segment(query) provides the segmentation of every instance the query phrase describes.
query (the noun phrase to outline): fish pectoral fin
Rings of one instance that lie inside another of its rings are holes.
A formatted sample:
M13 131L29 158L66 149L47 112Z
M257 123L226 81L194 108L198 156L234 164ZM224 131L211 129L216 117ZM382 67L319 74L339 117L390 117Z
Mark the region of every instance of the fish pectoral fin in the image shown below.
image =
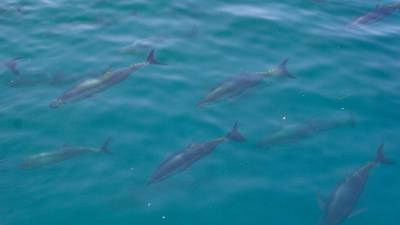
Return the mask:
M321 210L324 210L326 208L327 204L326 200L322 198L321 194L318 192L317 195L317 199L318 205Z
M368 209L366 208L363 208L355 210L348 216L349 219L354 217L366 211Z
M102 76L106 77L112 74L112 66L110 65L105 69L103 70L101 74L102 74Z

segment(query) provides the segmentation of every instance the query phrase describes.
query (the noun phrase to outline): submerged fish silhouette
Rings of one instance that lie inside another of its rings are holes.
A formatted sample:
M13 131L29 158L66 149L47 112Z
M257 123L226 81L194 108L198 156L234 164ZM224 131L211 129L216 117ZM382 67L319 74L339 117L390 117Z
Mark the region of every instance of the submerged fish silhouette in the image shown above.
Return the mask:
M239 132L237 128L237 124L236 122L232 129L229 133L222 137L207 141L197 144L192 144L188 146L181 151L174 154L164 160L159 166L153 174L149 180L148 184L152 184L163 180L175 174L183 171L189 168L193 164L199 160L203 158L209 154L220 144L229 140L240 142L245 140L243 136Z
M367 181L370 169L374 168L380 164L391 164L395 163L389 160L384 157L383 148L383 144L378 148L375 161L368 163L356 171L342 182L338 184L336 188L333 191L328 199L324 200L318 197L319 205L323 212L319 225L336 225L340 224L346 220L347 218L351 217L355 206L359 199L362 193Z
M152 64L156 64L163 65L154 58L154 49L149 54L146 61L141 63L137 63L125 68L120 69L114 72L110 71L105 72L104 74L96 78L92 78L84 80L66 91L50 103L50 108L56 108L64 104L80 100L85 99L92 96L97 93L101 92L119 83L127 78L130 74L139 69L148 65Z
M354 19L348 26L348 27L352 28L357 26L358 25L375 23L381 20L395 12L395 11L400 9L400 2L390 3L392 4L382 5L377 5L374 10L373 10L362 15Z
M309 121L305 123L290 125L292 126L287 126L282 128L278 131L274 133L268 135L259 142L258 145L259 147L268 148L275 146L275 145L289 143L303 139L319 133L328 130L343 126L354 125L355 119L351 113L349 117L339 118L328 120L315 120Z
M100 148L78 147L64 147L60 149L55 151L45 152L30 156L26 158L19 164L19 168L24 169L33 169L38 168L52 164L60 162L73 158L86 154L91 153L110 153L108 147L108 146L111 141L111 136L103 144Z
M278 76L283 76L293 78L295 77L289 73L286 67L288 60L289 59L285 59L280 65L275 68L269 70L265 72L261 72L252 74L241 74L225 81L218 85L212 89L197 103L197 107L198 107L218 101L226 99L232 99L242 94L252 88L253 88L261 83L265 77Z

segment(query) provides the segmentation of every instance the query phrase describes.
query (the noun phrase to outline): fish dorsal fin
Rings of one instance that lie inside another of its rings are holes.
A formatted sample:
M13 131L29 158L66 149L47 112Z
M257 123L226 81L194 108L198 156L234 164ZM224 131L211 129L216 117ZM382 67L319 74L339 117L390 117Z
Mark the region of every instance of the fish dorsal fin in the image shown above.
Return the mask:
M112 67L110 64L103 72L103 74L105 74L112 71Z
M317 193L317 200L319 208L323 211L326 209L327 205L327 201L322 197L320 193Z
M112 73L112 66L107 67L101 74L103 74L100 76L106 77L110 76Z

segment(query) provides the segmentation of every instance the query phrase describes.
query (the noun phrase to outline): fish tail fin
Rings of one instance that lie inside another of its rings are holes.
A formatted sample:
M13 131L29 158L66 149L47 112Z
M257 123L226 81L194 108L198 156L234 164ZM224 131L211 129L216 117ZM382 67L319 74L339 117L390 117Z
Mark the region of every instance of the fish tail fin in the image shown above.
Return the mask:
M241 142L245 141L245 139L239 132L237 126L238 126L238 122L235 122L235 123L232 129L225 137L230 140L235 140L233 141Z
M386 158L385 158L383 150L384 146L382 143L378 148L376 157L375 162L377 164L394 164L395 162Z
M111 154L111 152L108 147L112 139L112 137L109 137L102 145L100 149L102 153L103 152L109 154Z
M287 68L287 63L289 59L287 58L277 67L277 71L278 75L285 77L292 78L292 79L297 78L289 72Z
M166 64L159 62L155 57L155 51L153 48L148 55L146 61L147 63L151 64L162 65L166 65Z

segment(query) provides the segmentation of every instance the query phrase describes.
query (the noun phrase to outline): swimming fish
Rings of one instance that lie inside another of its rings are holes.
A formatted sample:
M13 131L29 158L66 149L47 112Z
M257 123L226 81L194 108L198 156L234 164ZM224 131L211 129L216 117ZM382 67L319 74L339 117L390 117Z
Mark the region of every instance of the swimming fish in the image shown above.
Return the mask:
M291 78L295 77L289 73L286 67L288 60L289 59L285 59L280 65L272 69L270 69L265 72L260 72L252 74L241 74L237 76L231 78L225 81L213 88L197 103L197 107L198 107L218 101L226 99L232 99L238 96L260 84L267 77L282 76Z
M355 120L352 114L350 116L337 118L329 120L312 120L305 123L291 125L291 126L284 127L272 134L268 135L258 143L258 147L269 148L279 144L292 143L299 140L306 138L324 131L332 129L339 127L347 126L355 124Z
M394 162L385 158L383 151L383 145L380 145L378 149L375 161L370 162L365 165L346 178L345 180L338 184L331 194L330 197L324 200L318 197L318 201L323 213L321 220L320 219L319 225L336 225L340 224L353 215L357 214L357 211L354 212L354 208L360 197L366 184L368 177L370 169L374 168L380 164L393 164Z
M96 78L92 78L84 80L80 82L71 88L66 91L50 103L50 108L56 108L64 104L88 98L92 96L97 93L101 92L119 83L127 78L130 74L139 69L151 64L155 64L164 65L158 61L154 57L154 50L151 50L145 62L137 63L125 68L123 68L113 72L112 71L108 71Z
M90 153L105 153L109 154L110 152L108 146L111 141L111 136L103 144L100 148L78 147L63 147L58 150L36 154L28 157L23 160L18 166L22 169L31 169L40 168L48 165L53 164L60 162Z
M377 22L381 20L395 12L395 11L400 9L400 2L396 2L391 4L383 5L376 5L375 9L360 16L354 19L348 26L348 27L352 28L362 24L369 24Z
M203 158L212 152L218 145L227 141L231 140L239 142L243 142L245 139L239 132L237 128L237 123L235 123L232 130L227 134L225 136L200 143L196 144L192 144L188 146L182 150L166 158L159 166L153 174L148 182L149 185L163 180L173 175L186 170L193 164L199 160Z

